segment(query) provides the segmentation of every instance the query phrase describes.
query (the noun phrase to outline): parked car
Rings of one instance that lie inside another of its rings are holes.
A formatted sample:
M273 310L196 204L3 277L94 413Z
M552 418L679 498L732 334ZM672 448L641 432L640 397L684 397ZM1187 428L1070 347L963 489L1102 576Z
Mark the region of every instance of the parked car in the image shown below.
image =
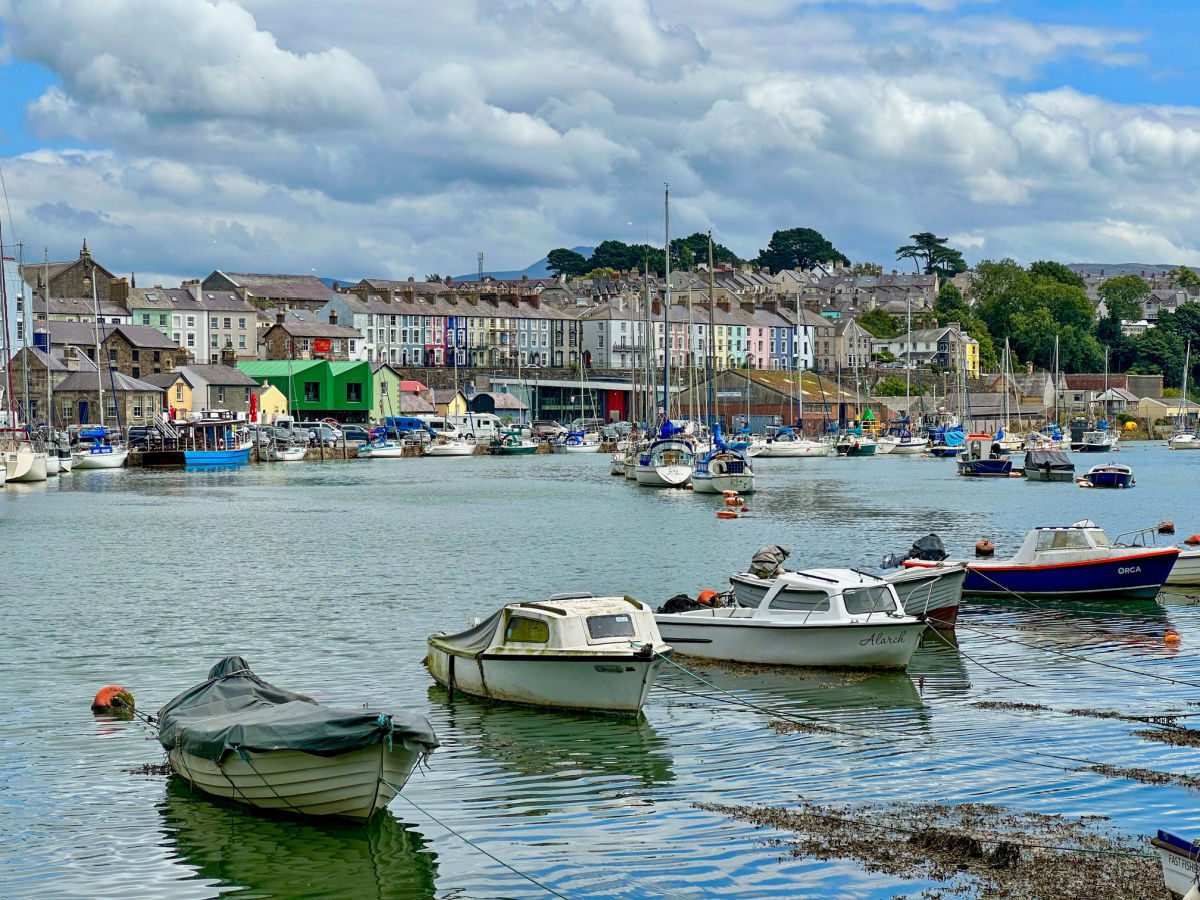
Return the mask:
M139 425L129 427L127 439L129 447L133 449L143 450L148 447L156 430L151 426Z
M535 420L532 425L531 435L534 440L553 440L563 436L567 433L567 429L555 420Z
M342 431L338 428L332 426L327 423L318 421L306 421L299 423L299 427L308 431L311 439L317 434L321 434L323 440L331 446L341 443L342 437Z
M369 429L363 426L355 424L346 424L341 427L344 438L347 442L369 442L371 439L371 434Z

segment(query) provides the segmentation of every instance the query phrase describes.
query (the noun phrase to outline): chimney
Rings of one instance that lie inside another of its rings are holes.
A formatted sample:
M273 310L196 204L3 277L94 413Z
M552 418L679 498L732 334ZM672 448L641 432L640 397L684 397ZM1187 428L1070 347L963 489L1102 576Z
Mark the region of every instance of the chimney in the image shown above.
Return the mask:
M184 285L191 294L192 298L198 303L201 301L201 284L199 280L194 280Z
M730 299L726 296L717 298L717 305L719 309L729 312L731 308Z
M123 304L127 302L129 297L129 282L124 278L114 278L110 280L110 300L114 302Z
M221 353L221 361L223 365L230 367L236 367L236 353L231 342L227 340L227 342Z
M661 317L662 313L662 300L656 297L651 300L651 313L653 318Z
M778 302L774 299L763 300L762 306L765 311L771 314L776 314L778 310Z
M280 309L277 310L275 320L277 325L284 325L286 318L286 314L284 310Z
M331 308L329 312L329 324L334 325L338 325L338 318L337 313L335 309Z

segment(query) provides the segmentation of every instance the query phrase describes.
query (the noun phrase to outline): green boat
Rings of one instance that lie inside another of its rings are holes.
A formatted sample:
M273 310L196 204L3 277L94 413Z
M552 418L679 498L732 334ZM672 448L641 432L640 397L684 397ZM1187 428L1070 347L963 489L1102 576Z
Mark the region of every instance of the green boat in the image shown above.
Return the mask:
M537 453L538 445L535 441L526 439L518 431L505 431L497 438L491 441L488 447L488 453L495 455L525 455Z

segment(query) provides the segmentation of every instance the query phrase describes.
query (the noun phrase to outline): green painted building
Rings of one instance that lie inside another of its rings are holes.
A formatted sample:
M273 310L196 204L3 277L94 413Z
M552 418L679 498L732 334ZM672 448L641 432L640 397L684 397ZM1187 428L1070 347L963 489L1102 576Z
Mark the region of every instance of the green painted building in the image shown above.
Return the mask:
M322 360L257 360L239 362L237 368L261 384L271 384L287 397L292 414L299 419L331 417L344 422L366 422L371 416L374 393L370 364L366 362L333 362Z

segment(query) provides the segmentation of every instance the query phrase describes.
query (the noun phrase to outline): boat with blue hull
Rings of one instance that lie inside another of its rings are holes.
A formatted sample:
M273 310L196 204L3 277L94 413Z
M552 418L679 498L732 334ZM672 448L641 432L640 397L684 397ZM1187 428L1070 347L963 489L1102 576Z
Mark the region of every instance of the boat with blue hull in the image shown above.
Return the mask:
M1113 463L1094 466L1077 481L1081 487L1109 488L1132 488L1136 483L1132 470L1129 466Z
M1012 471L1012 463L1008 456L1004 454L999 444L994 442L990 434L970 434L957 460L957 473L964 476L977 477L1008 477Z
M171 422L164 418L155 421L156 434L141 455L142 466L152 468L182 468L235 467L248 464L252 447L244 421L228 410L204 410L185 421Z
M1175 547L1133 547L1114 544L1103 530L1089 520L1068 527L1037 527L1028 534L1016 554L1008 559L985 559L963 560L967 568L967 577L963 587L964 594L980 596L1011 596L1065 599L1154 599L1167 579L1181 551ZM937 563L909 559L902 564L911 568L929 568Z

